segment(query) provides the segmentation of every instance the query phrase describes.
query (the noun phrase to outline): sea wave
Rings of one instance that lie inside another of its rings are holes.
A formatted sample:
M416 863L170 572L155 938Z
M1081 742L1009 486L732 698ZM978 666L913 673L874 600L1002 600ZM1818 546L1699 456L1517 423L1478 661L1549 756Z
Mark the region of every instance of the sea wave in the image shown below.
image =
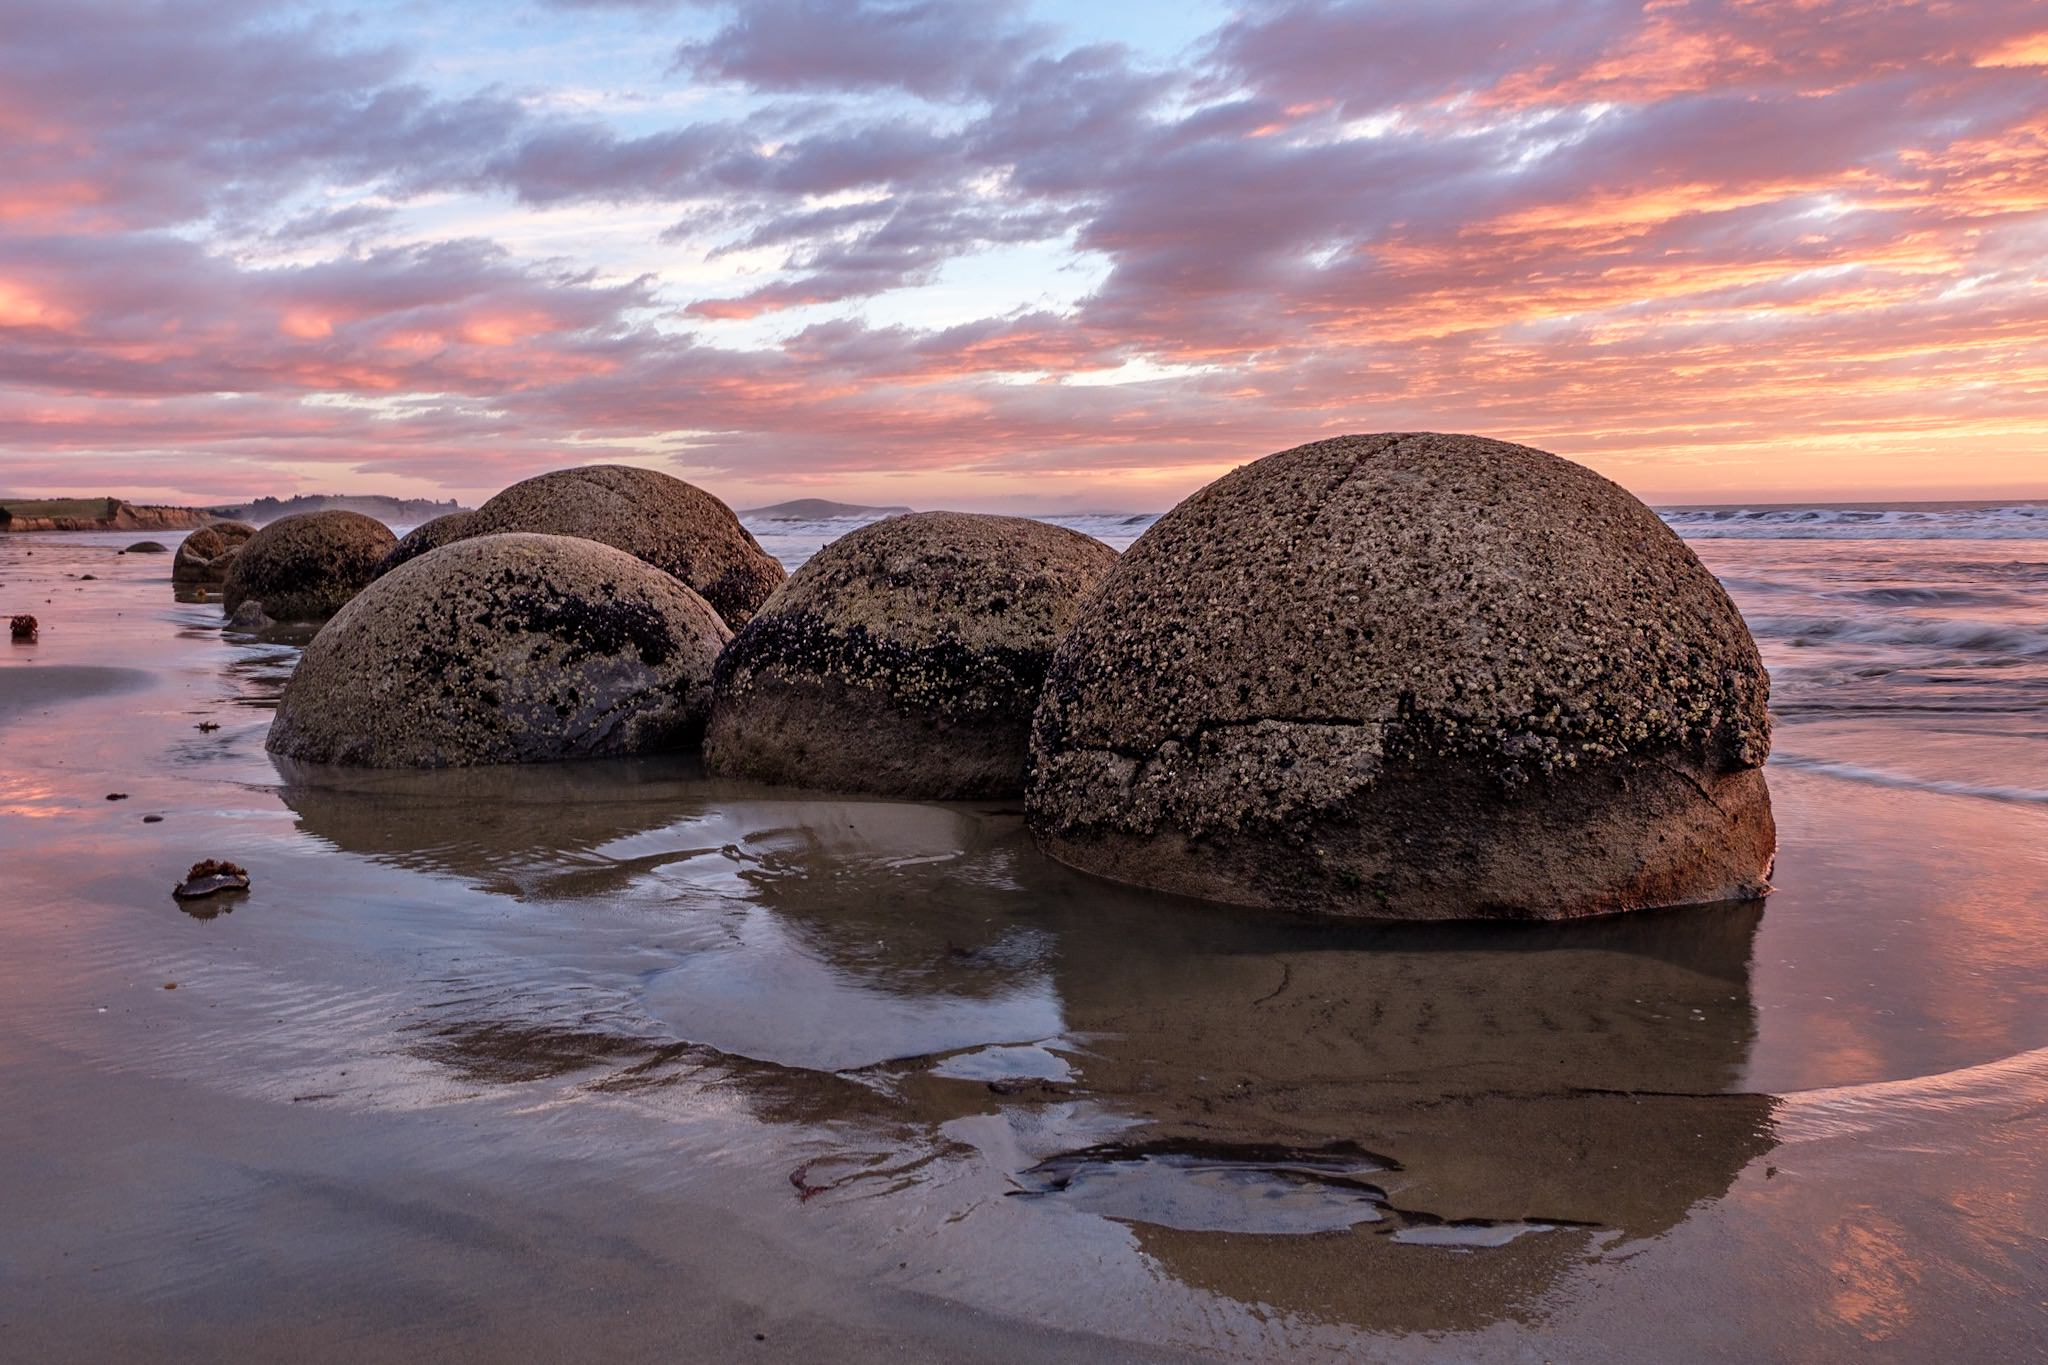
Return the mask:
M1962 620L1887 616L1865 617L1757 614L1745 618L1754 636L1809 643L1851 643L1893 647L1929 648L1964 654L1993 654L2016 658L2048 657L2048 627L2042 627Z
M1868 784L1894 788L2025 804L2048 804L2048 790L2000 784L1990 784L1921 777L1905 773L1830 760L1818 759L1780 752L1770 757L1772 767L1787 768Z
M1664 521L1683 536L1698 539L1955 539L1988 540L2048 539L2048 503L2015 503L2006 505L1788 506L1673 508L1658 511Z

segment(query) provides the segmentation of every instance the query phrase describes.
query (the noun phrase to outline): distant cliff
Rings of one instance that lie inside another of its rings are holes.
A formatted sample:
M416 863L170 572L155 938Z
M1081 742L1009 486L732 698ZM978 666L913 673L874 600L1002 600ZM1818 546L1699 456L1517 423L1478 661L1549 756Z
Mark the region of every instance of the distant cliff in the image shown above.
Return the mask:
M200 527L217 518L206 511L193 508L135 505L113 497L0 501L0 532L143 530L179 530Z
M211 509L216 516L262 525L288 515L333 510L357 512L388 524L417 524L464 509L454 500L404 499L378 495L299 495L286 499L264 497L242 505Z
M880 517L908 513L913 509L903 506L878 507L848 504L819 499L799 499L765 507L743 510L741 516L763 520L786 521L804 521Z

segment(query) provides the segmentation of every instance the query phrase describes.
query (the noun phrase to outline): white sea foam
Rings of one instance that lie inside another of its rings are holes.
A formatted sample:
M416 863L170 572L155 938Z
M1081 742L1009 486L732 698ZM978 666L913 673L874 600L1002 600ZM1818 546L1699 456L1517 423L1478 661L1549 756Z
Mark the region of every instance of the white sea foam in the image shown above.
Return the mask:
M1771 506L1662 509L1658 514L1683 536L1696 539L1848 539L1858 540L1935 539L2001 540L2048 539L2048 503L2018 502L2005 505L1937 504L1842 506Z
M1895 788L2026 804L2048 804L2048 790L2016 786L1931 778L1837 761L1812 758L1780 752L1770 758L1771 767L1793 769L1868 784Z
M1864 616L1791 615L1761 613L1745 617L1752 633L1760 638L1809 643L1853 644L1938 650L1963 654L1993 654L2016 658L2048 657L2048 627L1952 618L1927 618L1880 613Z

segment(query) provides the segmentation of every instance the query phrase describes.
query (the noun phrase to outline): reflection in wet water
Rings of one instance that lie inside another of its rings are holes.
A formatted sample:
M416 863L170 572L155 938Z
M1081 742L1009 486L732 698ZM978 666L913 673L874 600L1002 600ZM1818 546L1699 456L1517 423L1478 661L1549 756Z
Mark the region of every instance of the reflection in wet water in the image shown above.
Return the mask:
M2039 811L1789 773L1777 785L1786 844L1773 900L1558 926L1337 926L1200 905L1094 883L1038 858L1012 809L837 799L708 780L687 760L429 774L348 774L271 764L262 725L296 654L290 643L222 633L214 606L180 605L140 576L93 586L21 662L36 669L147 667L126 694L58 686L47 704L65 723L9 726L0 821L11 877L43 892L9 911L0 993L0 1190L32 1236L1 1234L0 1323L64 1326L7 1286L35 1283L133 1321L138 1302L204 1354L273 1354L274 1341L207 1335L318 1283L383 1345L442 1313L400 1312L405 1287L445 1266L455 1301L490 1306L463 1330L512 1354L544 1339L567 1353L694 1301L735 1250L786 1240L791 1259L756 1277L784 1300L828 1273L997 1316L1246 1357L1412 1346L1405 1333L1449 1333L1453 1354L1518 1356L1633 1341L1655 1356L1674 1321L1718 1341L1694 1291L1774 1323L1774 1342L1969 1340L1942 1304L1974 1294L1994 1330L2036 1284L2048 975L2048 827ZM252 868L252 891L207 923L178 912L165 890L198 857L229 857ZM598 1315L531 1270L534 1246L564 1247L559 1284L586 1284L593 1265L670 1271ZM139 1179L150 1200L109 1209ZM1919 757L1960 763L1954 743Z
M281 766L282 794L305 832L336 848L541 904L600 961L625 950L603 1003L542 1018L529 988L467 980L435 1001L409 1050L471 1082L523 1083L575 1074L602 1093L740 1086L756 1112L865 1123L889 1143L837 1172L810 1164L799 1182L807 1197L871 1198L969 1166L995 1174L1007 1192L1126 1223L1166 1273L1253 1301L1286 1303L1305 1264L1350 1266L1360 1286L1431 1274L1430 1251L1503 1252L1535 1233L1597 1230L1615 1246L1667 1230L1770 1147L1770 1099L1735 1093L1756 1029L1748 972L1762 910L1755 902L1555 926L1335 925L1221 909L1091 882L1036 858L1013 810L822 799L700 779L686 766L568 768L544 789L522 773L340 775ZM1468 1324L1534 1302L1569 1264L1546 1254L1459 1297ZM1444 1324L1444 1306L1419 1286L1401 1311L1379 1290L1302 1305L1383 1326ZM1321 1234L1297 1251L1241 1251L1184 1234Z

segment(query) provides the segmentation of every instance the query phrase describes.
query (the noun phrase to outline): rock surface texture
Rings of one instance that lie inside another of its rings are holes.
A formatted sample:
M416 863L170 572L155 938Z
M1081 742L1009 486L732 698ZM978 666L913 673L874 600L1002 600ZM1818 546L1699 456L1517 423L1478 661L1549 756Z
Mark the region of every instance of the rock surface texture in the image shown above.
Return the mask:
M546 473L503 490L470 515L454 539L513 531L575 536L613 546L667 572L700 593L733 629L745 623L787 575L779 562L764 552L726 504L695 486L656 471L626 466L590 466Z
M234 556L224 581L223 611L232 618L245 603L256 601L267 616L277 621L319 621L330 617L372 581L376 566L397 542L389 530L374 519L348 511L326 511L283 517L256 532Z
M193 531L179 544L173 562L172 575L174 583L196 585L216 585L224 583L232 559L256 532L256 528L244 523L228 521L215 523Z
M274 753L301 761L383 768L436 768L638 754L689 748L700 739L709 706L712 668L730 633L697 593L622 551L579 538L505 533L459 542L422 556L377 581L343 609L309 645L281 700L266 746Z
M935 512L896 517L866 526L826 546L800 569L738 634L720 662L705 761L714 773L784 784L932 799L958 799L1013 795L1021 791L1031 718L1052 653L1079 615L1084 601L1117 562L1114 550L1078 532L1023 518Z
M1646 506L1592 471L1537 450L1464 435L1385 434L1336 438L1273 455L1233 472L1180 504L1131 547L1055 657L1034 727L1028 816L1042 847L1066 864L1119 880L1218 901L1370 918L1553 918L1762 895L1776 845L1762 766L1769 750L1768 679L1748 630L1718 582Z
M425 522L398 539L397 543L378 564L375 573L379 578L405 563L442 546L468 537L476 515L475 511L458 511Z

